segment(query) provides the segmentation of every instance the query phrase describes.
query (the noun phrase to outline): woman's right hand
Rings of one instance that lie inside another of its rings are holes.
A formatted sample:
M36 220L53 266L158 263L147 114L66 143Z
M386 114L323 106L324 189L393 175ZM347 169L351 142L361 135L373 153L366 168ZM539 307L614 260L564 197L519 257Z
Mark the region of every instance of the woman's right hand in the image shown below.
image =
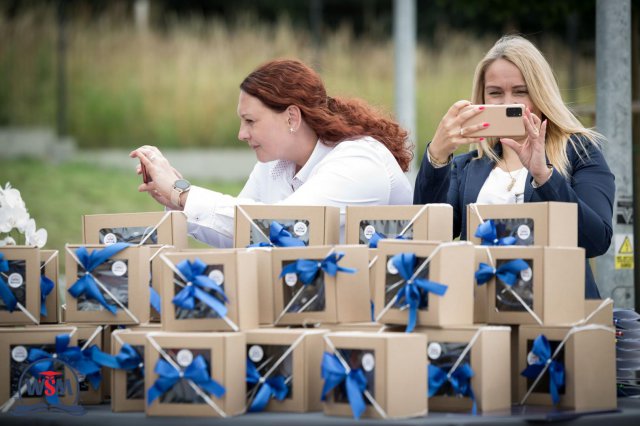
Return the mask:
M462 145L467 145L471 143L479 143L485 139L481 137L466 137L465 134L470 134L487 127L490 123L482 123L470 126L464 126L464 123L470 118L481 112L485 108L482 106L473 106L468 100L460 100L453 104L441 120L437 128L434 136L429 146L429 155L437 163L446 163L451 154L457 150Z

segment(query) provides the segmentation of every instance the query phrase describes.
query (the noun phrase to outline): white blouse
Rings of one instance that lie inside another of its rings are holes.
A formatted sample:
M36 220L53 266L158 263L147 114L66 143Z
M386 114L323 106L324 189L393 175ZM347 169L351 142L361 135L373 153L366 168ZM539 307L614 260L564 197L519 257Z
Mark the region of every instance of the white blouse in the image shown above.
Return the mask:
M480 191L476 202L479 204L518 204L524 202L524 190L528 172L526 168L522 168L509 173L496 166L485 181ZM508 189L513 177L516 181L511 190Z

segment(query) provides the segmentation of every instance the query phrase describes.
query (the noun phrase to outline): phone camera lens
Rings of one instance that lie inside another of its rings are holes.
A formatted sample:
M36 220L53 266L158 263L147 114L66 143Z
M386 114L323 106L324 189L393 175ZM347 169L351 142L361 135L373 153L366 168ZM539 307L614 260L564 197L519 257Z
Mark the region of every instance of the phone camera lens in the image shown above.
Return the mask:
M506 109L506 116L509 117L521 117L522 115L522 110L519 108L515 107L511 107Z

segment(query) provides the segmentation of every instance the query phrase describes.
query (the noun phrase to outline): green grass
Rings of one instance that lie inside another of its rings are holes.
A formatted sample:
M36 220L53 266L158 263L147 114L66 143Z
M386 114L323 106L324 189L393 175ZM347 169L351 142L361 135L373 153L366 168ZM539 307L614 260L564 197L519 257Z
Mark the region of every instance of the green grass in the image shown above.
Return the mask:
M3 187L8 182L20 191L31 217L35 219L38 228L44 227L48 232L49 237L45 248L63 251L65 243L82 243L81 216L87 214L139 212L163 210L161 206L145 193L139 193L137 189L140 179L136 174L120 170L97 168L93 166L76 163L69 163L57 166L33 160L18 160L14 161L0 160L0 183ZM233 182L211 182L200 180L193 180L193 184L217 190L232 195L237 195L244 184ZM201 246L192 239L195 247ZM23 240L17 243L24 244Z

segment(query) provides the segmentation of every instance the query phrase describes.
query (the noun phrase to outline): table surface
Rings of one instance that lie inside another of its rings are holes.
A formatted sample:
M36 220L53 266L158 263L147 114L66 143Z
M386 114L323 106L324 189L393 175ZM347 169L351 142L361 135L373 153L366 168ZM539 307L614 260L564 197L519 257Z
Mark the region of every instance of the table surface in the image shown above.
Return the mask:
M514 406L510 412L487 413L476 415L455 413L430 413L425 417L402 420L393 420L389 422L382 420L363 419L356 421L350 418L331 417L318 413L297 414L293 413L253 413L226 419L203 417L146 417L144 413L112 413L108 404L93 406L85 406L86 414L78 416L61 413L46 412L17 416L10 414L0 414L0 422L1 426L20 425L62 425L66 426L91 424L91 426L112 425L117 421L119 426L166 425L175 423L178 418L181 425L205 425L210 426L213 422L217 425L248 425L261 424L298 425L303 424L307 426L320 425L374 424L439 425L462 424L522 424L554 422L558 424L570 421L574 424L587 425L600 425L608 423L612 425L640 425L640 399L620 398L618 402L618 410L605 412L581 413L569 411L560 411L547 407L525 406L527 407Z

